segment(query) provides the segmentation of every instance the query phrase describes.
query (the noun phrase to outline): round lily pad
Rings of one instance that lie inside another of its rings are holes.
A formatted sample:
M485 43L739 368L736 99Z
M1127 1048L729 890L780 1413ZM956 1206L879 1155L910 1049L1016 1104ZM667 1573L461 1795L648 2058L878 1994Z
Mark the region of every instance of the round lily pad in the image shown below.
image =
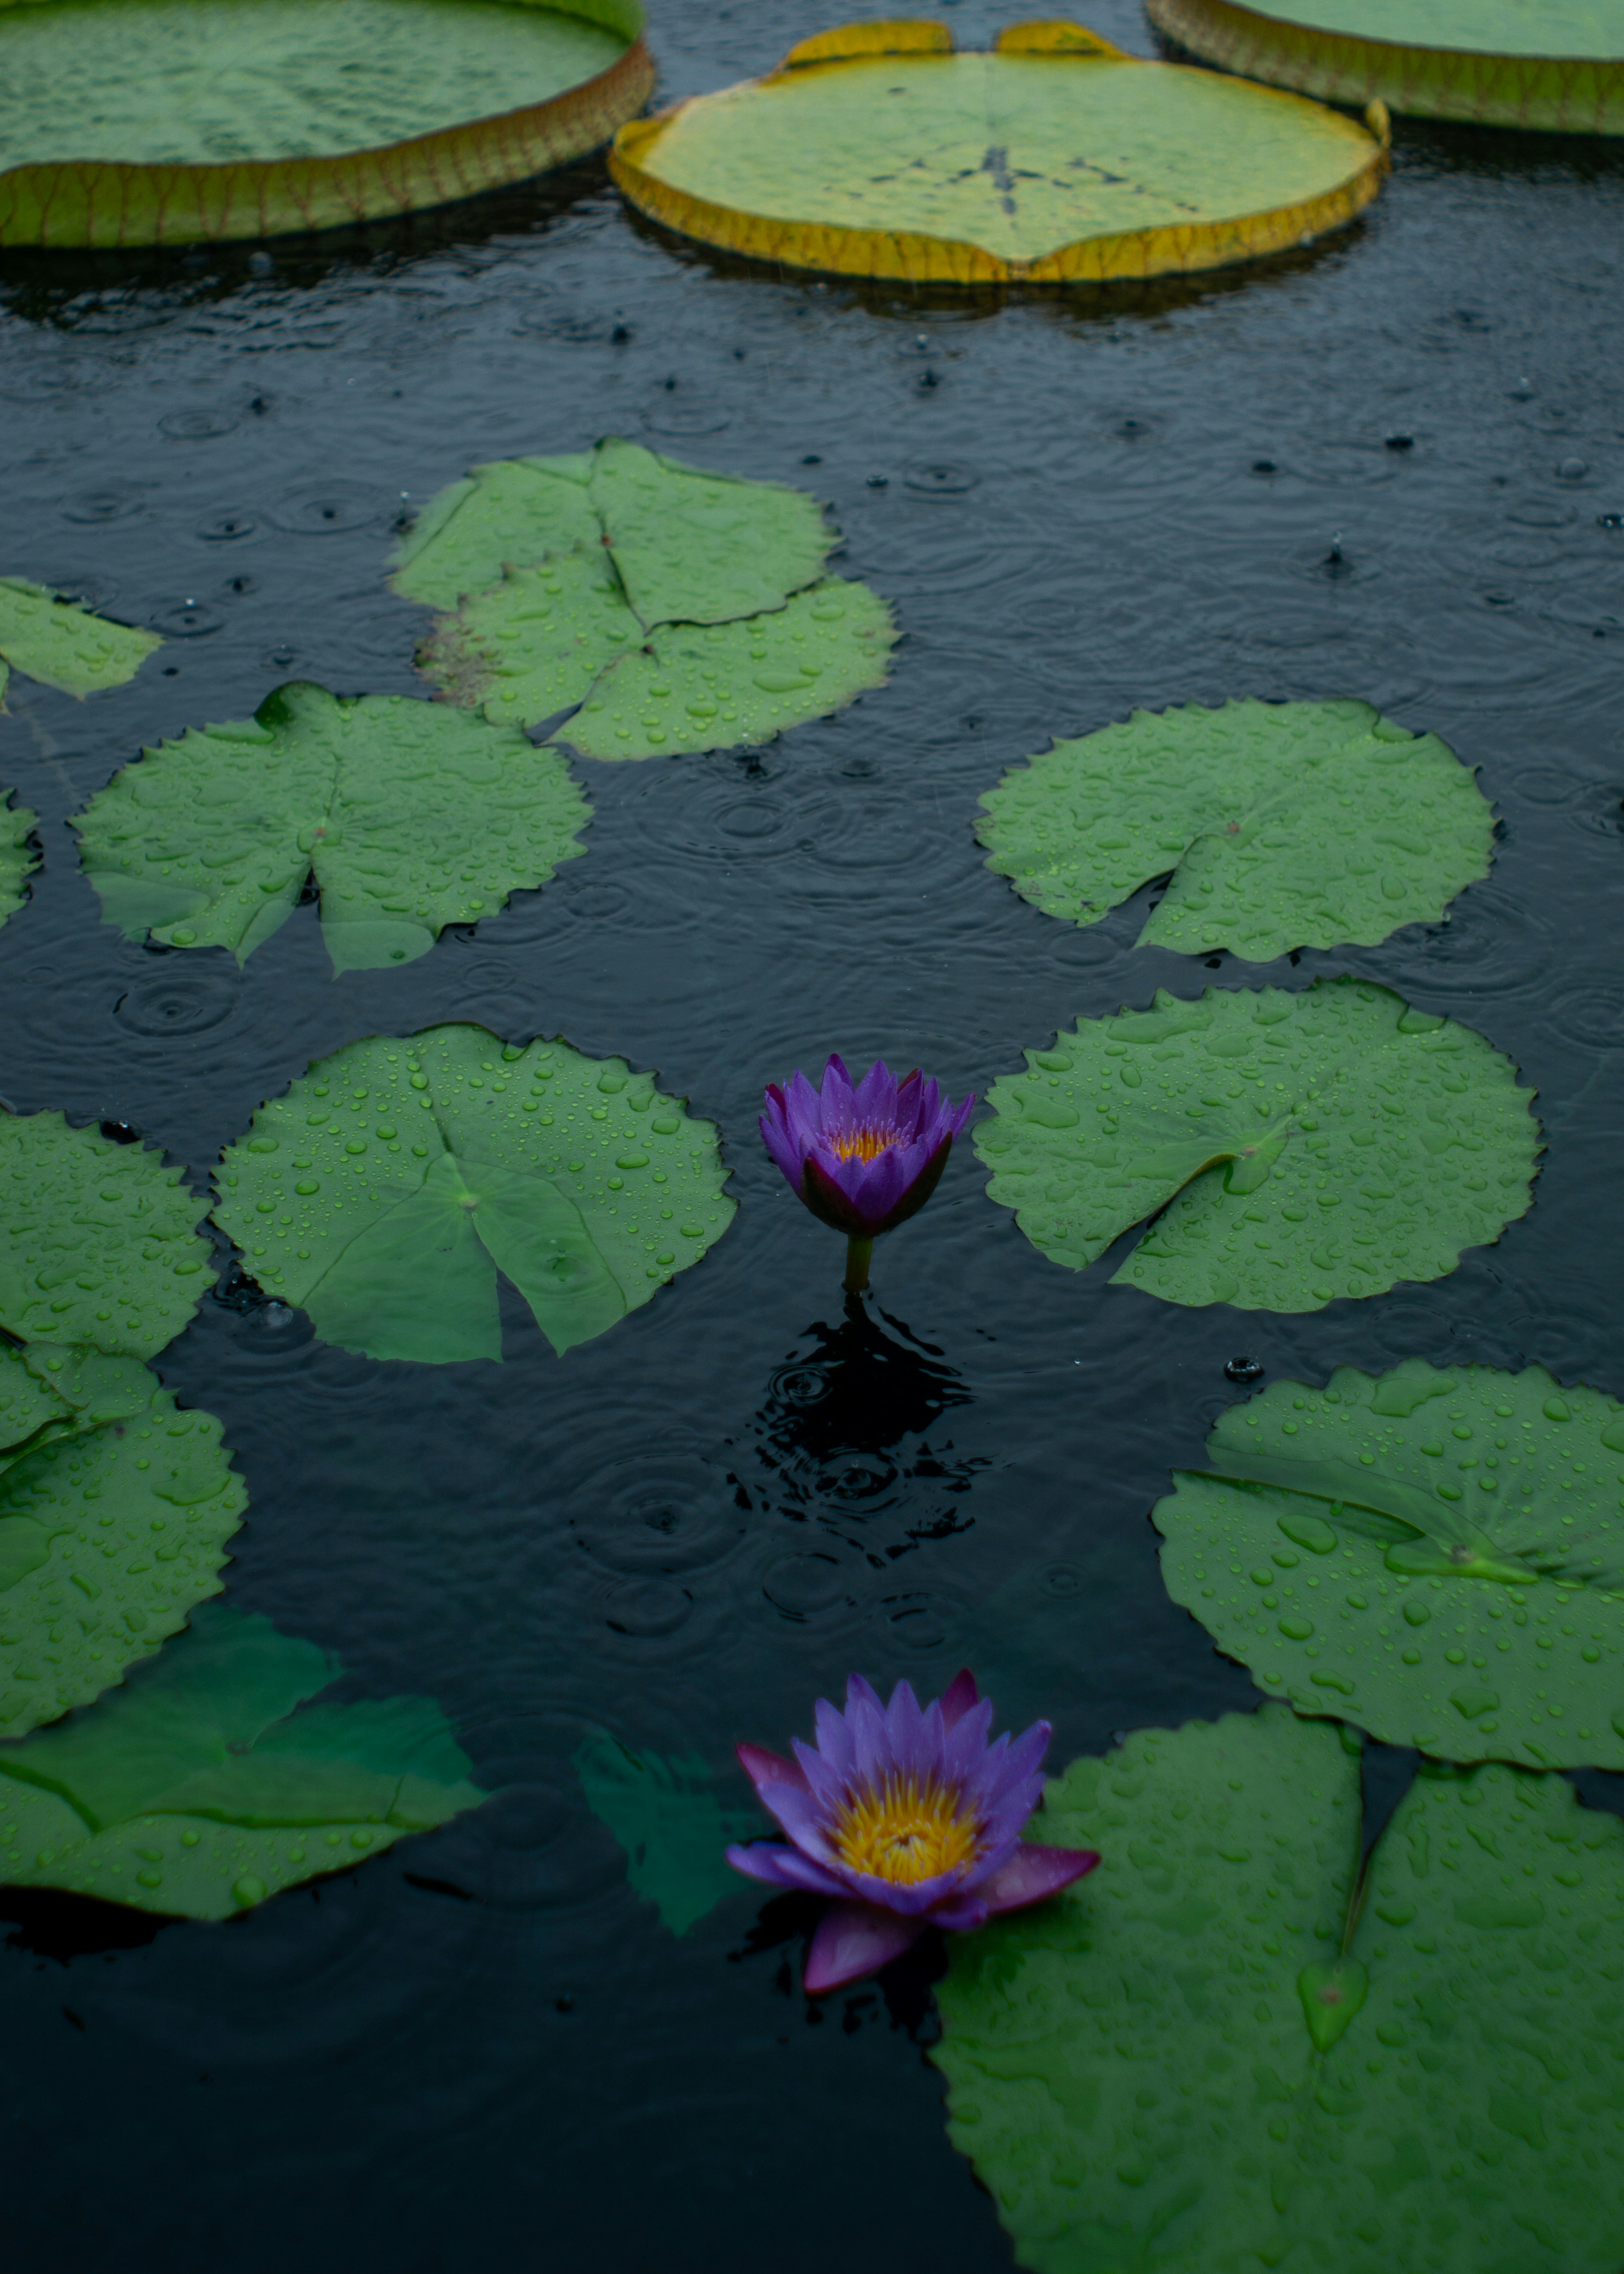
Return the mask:
M1464 885L1488 874L1494 817L1470 772L1436 736L1415 737L1360 701L1266 704L1249 700L1144 712L1077 740L1059 742L981 800L988 813L977 829L993 867L1045 912L1088 926L1154 877L1172 874L1138 942L1199 954L1225 948L1251 961L1269 961L1297 947L1378 943L1404 923L1436 921Z
M220 1590L226 1541L237 1528L247 1497L241 1480L229 1471L219 1422L203 1412L184 1412L138 1360L36 1343L20 1351L0 1344L0 1736L16 1737L96 1697L181 1627L192 1606Z
M1517 1374L1470 1366L1443 1372L1413 1359L1378 1379L1341 1367L1323 1390L1287 1380L1222 1417L1207 1442L1208 1471L1184 1472L1154 1511L1168 1591L1267 1687L1300 1709L1352 1719L1380 1739L1452 1759L1624 1768L1624 1405L1585 1387L1561 1388L1538 1366Z
M769 77L692 99L618 133L611 162L615 178L631 201L666 227L732 252L803 267L913 280L1064 282L1205 269L1299 244L1346 222L1377 194L1387 162L1385 114L1367 129L1335 113L1232 79L1127 56L1076 24L1044 21L1006 29L991 54L959 54L942 24L907 20L844 26L801 43Z
M0 577L0 712L3 708L9 669L81 699L89 694L124 683L132 677L147 656L163 644L155 634L118 624L94 614L76 602L58 599L48 588L16 577ZM4 58L11 17L0 12L0 58ZM5 176L0 173L0 207L4 204Z
M1464 1247L1491 1242L1529 1206L1540 1132L1510 1063L1469 1028L1411 1008L1387 989L1346 978L1318 982L1304 992L1208 990L1193 1003L1159 991L1151 1010L1079 1021L1049 1050L1027 1050L1028 1073L1000 1078L988 1094L996 1116L974 1130L976 1150L993 1171L989 1196L1012 1209L1024 1232L1051 1260L1081 1270L1132 1226L1155 1218L1114 1279L1171 1301L1296 1312L1453 1271Z
M0 922L17 911L27 898L27 879L39 866L39 853L31 835L38 817L30 809L12 804L13 794L0 785Z
M1162 2274L1236 2274L1263 2265L1350 2274L1525 2274L1538 2265L1606 2274L1624 2259L1624 2181L1614 2146L1624 2091L1617 1984L1624 1906L1624 1824L1582 1806L1566 1781L1500 1766L1418 1776L1380 1834L1364 1879L1357 1741L1267 1706L1257 1714L1137 1735L1105 1759L1080 1758L1048 1788L1038 1837L1101 1852L1100 1868L1059 1898L951 1940L951 1969L937 1991L944 2032L932 2056L949 2079L950 2134L989 2190L1021 2263L1041 2274L1094 2274L1152 2265Z
M570 0L551 7L474 0L43 0L0 11L0 146L10 162L0 177L0 245L124 245L267 236L400 214L521 180L585 154L642 105L653 86L637 0Z
M499 728L442 705L392 696L340 700L316 686L294 682L268 697L252 721L212 726L147 751L90 802L79 823L82 861L109 920L136 939L150 934L171 947L229 946L241 963L290 916L310 878L319 890L323 937L337 972L399 964L427 953L446 923L471 922L500 908L512 891L538 886L583 849L575 836L591 811L557 751L535 749L516 727Z
M0 1112L0 1329L17 1338L67 1342L139 1358L152 1357L180 1331L213 1278L208 1243L195 1234L200 1204L182 1181L182 1171L144 1146L113 1142L94 1127L73 1128L56 1112L22 1117Z
M374 1357L436 1363L501 1356L497 1270L516 1286L559 1354L605 1331L704 1254L733 1218L715 1126L690 1117L622 1059L591 1060L560 1042L507 1046L479 1026L450 1024L404 1039L370 1037L324 1059L255 1115L249 1134L223 1155L214 1218L239 1245L250 1272L268 1292L306 1310L322 1338Z
M1485 124L1590 133L1624 133L1624 0L1432 0L1422 12L1402 0L1272 0L1267 11L1227 0L1147 0L1147 13L1157 28L1186 49L1227 70L1345 104L1380 100L1392 110Z
M408 1834L436 1826L485 1798L443 1715L430 1699L408 1698L306 1706L342 1669L315 1645L281 1635L266 1619L214 1604L200 1608L190 1629L96 1706L0 1752L0 1879L13 1885L52 1886L162 1914L214 1920L252 1908L284 1886L350 1866Z

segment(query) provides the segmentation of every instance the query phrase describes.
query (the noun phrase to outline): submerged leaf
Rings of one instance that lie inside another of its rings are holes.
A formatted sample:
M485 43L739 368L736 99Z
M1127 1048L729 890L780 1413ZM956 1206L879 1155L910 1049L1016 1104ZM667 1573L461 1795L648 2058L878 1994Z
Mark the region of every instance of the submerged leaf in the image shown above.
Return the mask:
M316 1645L279 1634L267 1620L211 1604L198 1612L191 1629L101 1704L0 1752L0 1876L11 1884L55 1886L158 1912L216 1919L252 1907L282 1887L350 1865L408 1834L433 1827L484 1799L442 1714L429 1699L406 1698L297 1709L330 1684L342 1669Z
M0 1328L17 1338L69 1343L139 1358L152 1357L179 1332L213 1278L207 1242L195 1235L200 1204L182 1181L181 1171L145 1146L115 1143L93 1126L74 1129L56 1112L15 1117L0 1110Z
M30 809L11 804L14 793L0 786L0 922L21 907L27 897L27 879L39 865L39 853L30 836L38 818ZM0 697L4 693L4 666L0 666Z
M392 583L404 597L446 609L497 583L509 567L531 568L546 555L596 546L608 552L628 605L646 629L664 621L717 622L776 608L817 577L834 539L814 498L780 485L749 481L689 467L617 438L608 438L588 454L492 462L432 498L399 545Z
M210 727L147 751L90 802L79 821L82 862L102 900L104 917L137 939L150 933L169 946L229 946L242 962L288 919L312 876L320 893L322 932L336 972L398 964L427 953L445 924L473 922L500 908L512 891L538 887L583 849L575 836L591 811L557 751L535 749L517 729L496 727L447 707L394 696L338 700L316 685L294 682L268 697L252 721Z
M1566 1781L1500 1766L1417 1779L1376 1845L1362 1903L1350 1901L1361 1849L1359 1758L1335 1730L1266 1706L1259 1713L1139 1735L1105 1759L1080 1758L1047 1788L1041 1838L1101 1851L1101 1868L1058 1899L953 1940L936 2061L950 2080L950 2134L991 2193L1022 2263L1043 2274L1093 2274L1152 2263L1163 2274L1234 2274L1284 2264L1327 2274L1519 2274L1536 2262L1603 2274L1624 2255L1624 2192L1613 2171L1624 2074L1617 2024L1616 1946L1624 1921L1624 1825L1582 1807Z
M665 1926L680 1937L741 1884L726 1862L724 1851L730 1841L748 1840L762 1828L756 1811L725 1811L718 1798L711 1773L698 1756L665 1758L648 1750L635 1752L605 1731L593 1729L577 1752L575 1762L590 1809L612 1833L627 1856L628 1883L639 1898L654 1905Z
M229 1472L219 1422L207 1413L178 1411L171 1395L136 1360L38 1343L19 1351L0 1344L0 1736L14 1737L94 1698L179 1629L192 1608L220 1589L226 1541L237 1528L247 1497L240 1480Z
M989 1197L1016 1210L1022 1231L1052 1260L1080 1270L1132 1226L1162 1212L1115 1278L1170 1301L1299 1312L1451 1272L1465 1246L1492 1241L1528 1208L1539 1132L1510 1063L1469 1028L1408 1008L1398 996L1362 980L1319 981L1304 992L1208 990L1193 1003L1159 991L1151 1011L1080 1021L1049 1051L1028 1050L1029 1072L997 1081L988 1097L997 1116L974 1131L976 1150L993 1169Z
M132 677L147 654L163 644L156 635L109 621L73 602L56 599L49 589L20 578L0 577L0 697L4 697L6 665L26 676L79 698L124 683ZM16 26L7 19L8 49ZM0 144L8 139L0 129Z
M1624 1407L1583 1385L1561 1390L1541 1367L1515 1374L1470 1365L1442 1373L1413 1359L1378 1379L1340 1367L1322 1391L1287 1380L1222 1417L1207 1442L1208 1472L1183 1472L1155 1511L1168 1591L1263 1683L1304 1711L1353 1720L1380 1739L1460 1761L1497 1758L1534 1765L1624 1766Z
M1269 961L1297 947L1379 942L1404 923L1437 921L1457 892L1488 873L1494 817L1471 775L1435 735L1414 738L1360 701L1268 704L1250 699L1133 716L1077 741L1059 742L981 800L988 814L977 829L994 868L1046 913L1090 925L1154 877L1173 871L1166 893L1147 920L1139 942L1197 954L1225 948L1251 961Z
M321 1337L375 1357L440 1363L501 1356L496 1272L515 1284L558 1353L603 1332L705 1252L733 1218L714 1125L690 1118L621 1059L591 1060L561 1043L507 1047L480 1026L447 1024L405 1039L368 1037L323 1060L256 1114L249 1135L225 1151L214 1218L242 1247L250 1270L267 1291L308 1311Z

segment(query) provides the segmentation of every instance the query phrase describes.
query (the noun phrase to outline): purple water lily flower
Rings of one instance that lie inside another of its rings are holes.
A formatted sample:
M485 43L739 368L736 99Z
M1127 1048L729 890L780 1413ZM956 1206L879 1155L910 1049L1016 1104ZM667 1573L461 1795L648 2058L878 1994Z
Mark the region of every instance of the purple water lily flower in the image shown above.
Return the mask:
M966 1668L940 1698L921 1710L908 1682L898 1682L887 1707L861 1675L850 1676L845 1713L821 1698L816 1706L816 1750L796 1739L793 1761L747 1743L735 1749L760 1797L793 1844L763 1841L726 1849L733 1867L772 1886L821 1894L835 1899L814 1933L804 1977L808 1992L830 1992L901 1955L931 1924L953 1931L979 1927L992 1915L1041 1901L1084 1875L1101 1860L1095 1852L1025 1843L1020 1832L1042 1796L1041 1764L1050 1737L1050 1725L1040 1721L1013 1743L1007 1732L989 1744L991 1708Z
M759 1126L768 1149L797 1193L816 1217L848 1236L847 1289L856 1292L867 1286L871 1242L922 1209L940 1179L955 1135L962 1129L976 1101L971 1095L957 1109L916 1069L899 1081L878 1060L854 1087L841 1058L831 1054L819 1090L799 1070L787 1088L770 1083Z

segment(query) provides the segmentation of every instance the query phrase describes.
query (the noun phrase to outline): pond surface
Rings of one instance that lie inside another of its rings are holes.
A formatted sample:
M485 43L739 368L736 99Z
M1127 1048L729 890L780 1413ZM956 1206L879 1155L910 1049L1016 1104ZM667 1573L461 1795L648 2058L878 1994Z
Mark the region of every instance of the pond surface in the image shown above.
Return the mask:
M1624 667L1624 155L1594 145L1399 126L1395 177L1364 223L1316 250L1201 282L997 303L785 278L687 250L629 220L598 167L365 240L127 261L9 259L0 277L0 440L9 570L49 581L169 640L131 686L82 704L13 680L0 773L41 817L46 867L0 939L0 1096L132 1125L203 1178L259 1102L347 1040L458 1019L626 1057L721 1125L741 1213L705 1264L561 1363L511 1299L505 1366L374 1365L313 1343L302 1318L210 1301L157 1368L181 1398L220 1414L252 1495L229 1575L231 1600L342 1654L351 1696L425 1693L440 1701L495 1797L442 1832L217 1928L0 1894L12 2267L179 2273L547 2266L888 2274L902 2262L989 2274L1011 2263L990 2203L947 2144L929 2042L932 1958L810 2011L796 1987L805 1916L742 1883L680 1939L639 1899L574 1766L597 1734L709 1764L726 1807L748 1806L732 1742L783 1743L853 1668L935 1689L967 1658L1010 1718L1052 1717L1055 1766L1129 1728L1245 1707L1256 1693L1162 1589L1147 1510L1230 1401L1232 1356L1321 1382L1336 1363L1533 1361L1621 1395ZM64 822L143 742L250 712L281 681L409 693L421 615L383 584L393 523L476 460L582 448L604 432L824 497L847 540L835 565L891 599L905 633L889 688L757 753L590 767L589 857L407 968L331 979L311 907L252 957L147 953L102 926ZM1348 969L1477 1027L1538 1087L1549 1148L1530 1214L1445 1281L1299 1318L1177 1308L1050 1265L990 1202L966 1144L925 1216L880 1245L868 1309L843 1310L840 1243L796 1204L755 1135L764 1081L879 1052L978 1092L1080 1013ZM1040 915L981 865L976 800L1013 761L1133 705L1354 695L1453 745L1504 817L1494 870L1440 926L1267 968L1133 949L1147 897L1086 933ZM650 37L669 97L763 69L818 19L665 1ZM1136 11L1113 0L1096 28L1149 53Z

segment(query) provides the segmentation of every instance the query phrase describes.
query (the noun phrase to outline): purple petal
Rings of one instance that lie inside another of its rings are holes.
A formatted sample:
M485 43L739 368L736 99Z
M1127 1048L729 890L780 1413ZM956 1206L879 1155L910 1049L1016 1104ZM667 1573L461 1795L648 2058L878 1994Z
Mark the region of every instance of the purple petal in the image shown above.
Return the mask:
M819 1119L823 1129L840 1126L851 1117L853 1094L850 1076L839 1055L831 1053L826 1063L821 1088Z
M772 1117L764 1113L760 1117L758 1125L765 1148L787 1180L799 1193L802 1174L802 1154L789 1129Z
M894 1119L898 1096L897 1081L883 1060L876 1060L855 1088L853 1103L854 1115L860 1121L881 1123Z
M862 1685L867 1696L857 1693L857 1677L853 1677L846 1719L853 1738L856 1781L878 1788L893 1766L883 1708L866 1683Z
M942 1697L940 1701L943 1721L950 1732L970 1709L979 1702L977 1685L970 1670L966 1668L960 1670Z
M763 1803L796 1846L822 1865L833 1866L834 1861L827 1838L825 1811L811 1793L798 1785L778 1781L759 1791Z
M989 1914L1026 1907L1055 1894L1094 1869L1101 1860L1097 1852L1026 1843L1019 1844L1001 1869L981 1886L980 1893Z
M751 1743L742 1741L735 1748L737 1758L759 1795L764 1795L765 1786L781 1782L806 1790L809 1789L805 1773L795 1761L785 1758Z
M843 1880L820 1868L796 1849L767 1841L728 1847L724 1855L729 1864L744 1874L778 1886L840 1898L848 1892Z
M903 1919L865 1905L844 1902L832 1906L819 1923L809 1950L803 1984L808 1994L823 1994L876 1970L908 1949L923 1931L926 1922Z
M988 1903L979 1897L961 1891L934 1909L930 1915L931 1923L945 1930L958 1931L975 1929L985 1924L989 1914Z
M838 1807L844 1796L849 1773L832 1763L823 1751L815 1751L797 1738L793 1741L795 1754L810 1789L824 1811L831 1813ZM846 1723L824 1703L823 1709L837 1724L844 1735Z
M885 1713L886 1731L894 1770L900 1777L920 1777L925 1774L923 1717L911 1684L903 1679L897 1683Z

